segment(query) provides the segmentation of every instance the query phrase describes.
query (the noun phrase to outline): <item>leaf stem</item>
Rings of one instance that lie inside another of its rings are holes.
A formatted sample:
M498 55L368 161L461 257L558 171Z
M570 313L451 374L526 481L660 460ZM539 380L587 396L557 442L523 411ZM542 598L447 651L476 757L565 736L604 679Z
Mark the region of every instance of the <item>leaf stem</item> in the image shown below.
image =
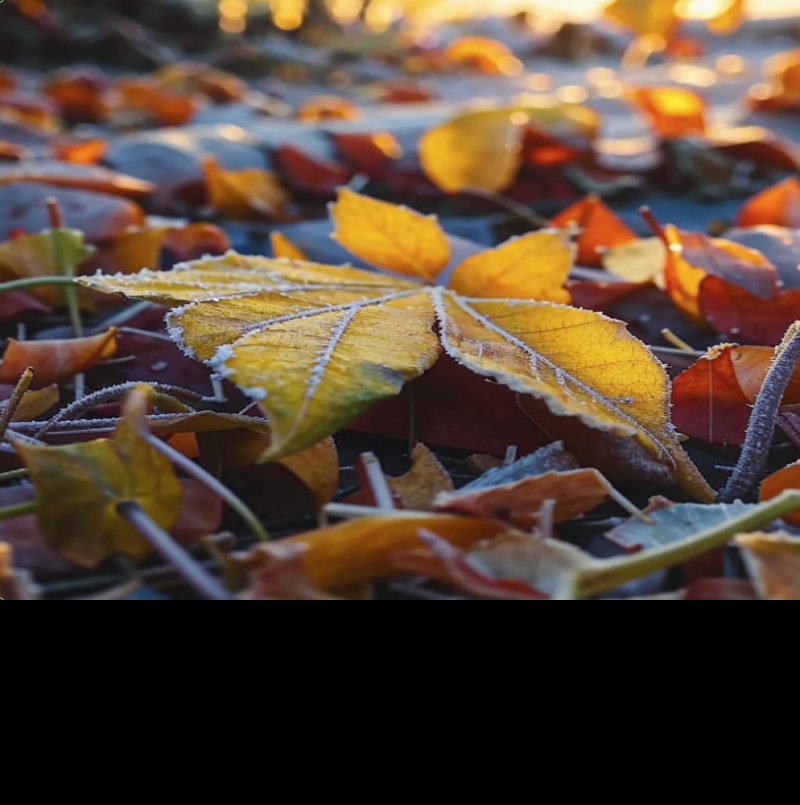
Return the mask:
M769 457L769 453L778 423L778 415L789 384L800 363L800 321L791 326L782 344L779 348L756 401L749 423L746 440L736 468L720 497L720 502L727 503L746 498L764 477Z
M200 466L148 431L140 433L153 448L172 461L174 465L195 478L220 497L233 509L237 512L242 519L249 527L256 538L262 542L268 542L270 538L267 531L254 512L242 499L226 486Z
M17 504L11 506L0 508L0 521L8 520L23 516L31 515L36 513L38 508L38 501L29 501L29 502Z
M572 588L566 597L575 599L593 597L615 589L632 581L689 561L710 551L724 546L739 534L758 530L800 508L800 490L790 490L740 516L701 532L691 538L632 556L606 562L598 562L596 566L579 571L573 581Z
M54 268L58 276L74 279L76 266L67 262L65 259L62 239L65 233L65 222L62 209L57 198L49 197L45 202L50 220L51 229L50 234ZM70 320L75 337L83 337L84 331L78 296L78 290L74 283L66 290L65 294Z
M74 286L75 282L73 278L61 276L52 276L48 277L34 277L14 280L4 283L0 283L0 295L12 292L30 290L45 287L68 286Z
M466 195L470 195L493 203L497 206L513 214L527 222L537 229L546 229L552 227L552 222L525 205L504 195L490 191L478 189L463 189L461 192Z
M123 502L116 506L118 514L132 525L163 558L175 569L178 574L204 598L208 600L235 600L216 579L212 576L197 562L165 531L152 520L137 502Z
M23 479L29 477L29 471L26 467L21 469L2 473L0 473L0 484L10 481Z

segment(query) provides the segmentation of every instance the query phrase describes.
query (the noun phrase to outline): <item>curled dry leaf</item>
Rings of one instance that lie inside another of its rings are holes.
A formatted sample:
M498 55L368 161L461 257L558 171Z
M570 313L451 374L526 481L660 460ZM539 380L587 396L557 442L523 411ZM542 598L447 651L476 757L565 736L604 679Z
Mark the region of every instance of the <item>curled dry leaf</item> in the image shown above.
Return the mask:
M592 511L607 500L611 486L594 468L564 472L552 472L528 478L503 486L484 488L477 491L464 491L442 495L437 500L437 511L456 513L501 520L522 529L531 529L539 525L543 508L548 501L553 501L555 505L553 516L555 523L565 522Z
M743 444L752 409L775 357L775 349L768 347L722 345L713 348L700 360L676 378L673 385L673 421L680 431L693 437L716 444L730 444L739 446ZM800 371L789 383L784 405L800 404Z
M581 230L578 239L578 253L577 258L580 265L598 268L603 267L604 254L607 250L637 241L635 233L597 196L590 196L564 210L552 219L552 225L565 229L577 227Z
M746 202L737 215L736 225L740 227L753 227L765 225L770 225L791 228L800 228L800 181L796 178L789 178L759 193Z
M303 546L280 544L259 545L246 557L242 561L247 564L250 574L250 585L240 596L241 600L252 601L320 601L341 600L323 592L312 585L303 562Z
M398 572L392 559L396 553L421 547L419 533L421 529L430 529L452 544L467 547L493 537L502 531L501 527L493 522L472 518L432 514L398 513L390 516L358 519L335 526L299 535L283 542L283 544L304 546L303 563L313 584L324 590L338 589L349 585L391 576Z
M169 529L176 523L182 508L182 488L169 461L147 444L138 432L138 426L133 420L138 414L132 409L142 403L130 399L113 439L104 439L61 447L45 447L17 444L17 449L29 470L39 500L47 503L38 508L37 515L39 526L49 546L71 561L85 567L94 567L112 553L122 552L139 559L148 555L151 549L137 531L116 513L118 503L136 501L160 527Z
M104 193L134 198L146 197L157 189L154 184L98 166L73 164L65 162L40 160L0 166L0 186L14 185L19 183L38 184L75 190Z
M776 268L760 253L734 242L708 237L698 233L683 232L670 225L665 231L669 246L666 270L667 289L671 299L686 316L698 324L705 324L707 317L704 313L701 301L701 288L707 278L716 278L729 285L744 289L753 295L766 300L774 299L780 293Z
M241 170L225 170L212 158L207 158L204 162L205 179L210 203L218 212L227 217L240 220L281 217L290 199L275 173L257 168L248 168Z
M418 444L412 452L412 469L403 476L387 479L390 487L397 496L405 509L416 511L431 511L434 507L434 503L439 494L453 492L455 488L452 479L435 455L424 445Z
M501 535L482 546L469 550L463 550L442 539L432 531L422 531L419 535L429 550L408 551L395 556L398 569L442 580L472 595L497 600L541 600L564 597L576 573L596 565L591 557L568 543L537 536L513 532Z
M111 327L108 331L95 336L66 340L44 341L18 341L10 338L0 368L0 383L13 383L28 366L34 369L34 385L39 388L64 381L86 371L98 363L112 357L116 351L116 329Z
M468 258L457 267L451 278L450 287L463 296L509 299L531 299L567 304L572 300L565 286L574 262L575 251L571 243L570 233L564 229L532 233L509 241L497 247Z
M754 533L737 537L736 542L741 549L761 600L800 601L800 539L787 533Z
M432 282L448 265L451 255L450 246L435 216L423 216L413 210L366 197L347 188L341 188L336 203L330 211L336 227L333 238L353 254L366 262L406 276L417 277Z
M55 406L59 402L60 394L58 385L51 385L38 390L26 392L18 406L12 421L17 422L33 421L37 419ZM6 409L8 403L2 402L0 406L0 413Z

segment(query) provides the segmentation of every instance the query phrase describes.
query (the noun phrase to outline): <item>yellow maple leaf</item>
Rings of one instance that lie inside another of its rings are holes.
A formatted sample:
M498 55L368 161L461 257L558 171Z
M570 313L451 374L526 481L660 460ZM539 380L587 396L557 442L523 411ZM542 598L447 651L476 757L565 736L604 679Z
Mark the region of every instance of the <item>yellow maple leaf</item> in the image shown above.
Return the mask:
M450 246L435 216L426 217L410 209L370 198L346 188L340 188L338 200L332 209L332 217L336 227L333 238L356 256L373 265L407 276L420 277L431 282L448 266L451 254Z
M346 267L228 255L185 265L171 272L81 278L80 283L98 290L175 305L189 302L167 315L171 334L186 352L232 380L259 401L270 420L273 436L268 461L307 448L339 429L379 400L398 394L405 383L430 369L444 350L458 362L521 393L544 400L554 415L576 417L592 428L633 439L670 470L686 489L703 500L714 495L681 448L669 420L670 383L659 361L620 323L593 312L530 299L551 299L561 291L573 250L563 233L542 233L542 238L521 239L534 277L538 250L551 268L525 286L526 299L471 299L449 289ZM457 271L458 283L490 298L506 282L498 254L519 248L516 241ZM400 244L409 243L409 257L398 250L389 255L390 269L402 264L411 270L417 265L416 232L408 231ZM418 216L417 225L427 227L436 222ZM509 277L520 268L511 260ZM356 241L350 248L366 253Z

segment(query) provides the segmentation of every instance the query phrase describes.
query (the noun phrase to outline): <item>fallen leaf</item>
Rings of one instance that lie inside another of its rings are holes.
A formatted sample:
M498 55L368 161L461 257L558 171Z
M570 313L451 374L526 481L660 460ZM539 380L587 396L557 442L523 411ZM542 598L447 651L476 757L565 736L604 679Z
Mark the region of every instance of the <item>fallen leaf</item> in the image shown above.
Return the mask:
M649 524L633 518L609 532L606 537L614 543L628 551L637 551L656 548L675 543L740 516L757 507L739 502L731 504L701 505L692 503L672 505L656 499L655 504L647 508L646 513L654 522Z
M395 137L390 132L379 132L370 134L356 133L335 133L331 135L334 144L340 157L353 169L372 178L380 178L385 176L388 170L403 154L403 149Z
M340 188L337 203L330 210L336 229L332 237L354 255L367 262L402 275L422 278L432 282L448 265L451 255L450 246L435 216L424 216L412 210L363 196L347 188Z
M706 278L715 278L765 300L772 300L780 293L776 268L760 253L733 242L708 237L699 233L683 232L670 225L666 230L669 247L665 274L668 294L675 304L692 322L702 325L708 320L716 329L716 321L710 321L701 301L701 289Z
M189 62L182 62L163 67L154 73L154 78L161 87L185 96L204 95L215 103L222 104L244 100L248 90L247 83L229 72L215 68L203 63Z
M205 178L210 204L225 217L241 220L272 218L283 214L289 201L289 196L274 173L262 169L250 168L239 170L225 170L212 158L207 158L204 162Z
M445 50L445 57L449 63L456 67L472 69L490 75L494 74L510 76L522 74L524 68L522 63L506 45L497 40L486 37L472 36L457 39L450 43Z
M633 104L645 115L656 134L665 139L674 139L692 135L703 135L706 130L706 118L707 110L705 101L695 92L684 87L666 86L650 86L635 89L628 94Z
M116 351L116 328L111 328L104 333L91 337L52 341L18 341L10 338L0 368L0 383L14 383L26 368L31 367L34 371L33 386L40 388L64 381L84 372L99 362L112 357Z
M511 240L493 249L487 250L467 259L457 267L451 278L450 287L463 296L508 299L531 299L566 304L570 303L570 294L564 287L574 263L575 250L571 243L570 233L564 230L534 232Z
M335 590L349 585L391 576L398 573L392 557L399 552L420 547L419 530L430 529L452 544L467 547L497 535L502 529L495 523L478 519L444 515L408 513L399 512L390 516L358 519L328 528L310 532L286 540L281 544L304 546L303 563L313 585L324 590Z
M594 468L563 472L550 472L502 486L485 488L475 491L458 492L442 495L437 500L436 511L463 514L504 521L518 528L526 530L536 528L540 523L542 509L548 501L554 502L553 523L565 522L592 511L607 500L611 486Z
M713 276L704 278L700 288L700 306L703 317L716 331L731 339L745 340L758 344L774 346L780 344L787 330L800 316L800 289L779 292L774 298L763 298L755 295L747 290Z
M638 242L635 234L600 198L590 196L564 210L551 220L553 226L564 229L578 227L581 231L578 238L578 263L583 266L599 268L603 267L604 255L609 249L633 242Z
M0 278L4 281L16 279L54 276L58 274L53 247L53 230L48 230L41 234L16 238L0 245ZM63 265L77 267L89 259L95 250L85 244L83 232L76 229L58 229L60 256ZM50 289L43 296L51 301L56 295Z
M726 234L726 239L759 252L777 269L780 287L783 291L800 289L800 230L766 225L732 230Z
M259 545L241 561L246 562L250 575L250 586L240 594L240 599L248 601L321 601L340 600L323 592L312 585L303 561L303 546L279 544Z
M144 212L136 203L124 198L89 192L29 183L21 183L12 185L0 186L0 242L6 241L18 231L39 232L50 227L46 204L47 199L54 198L58 201L68 226L81 231L88 242L95 242L114 237L131 226L142 226L145 222Z
M61 113L68 121L80 123L100 123L105 116L107 109L104 97L110 85L108 77L101 71L86 66L59 70L52 74L45 82L43 89L44 94L58 105Z
M39 390L26 392L18 406L12 421L17 422L33 421L51 409L58 403L60 396L58 386L51 385ZM7 406L4 402L0 406L0 410L5 410Z
M800 490L800 461L782 469L769 476L762 484L759 498L762 503L773 499L786 490ZM793 513L782 518L788 523L800 528L800 514Z
M53 149L53 155L57 160L79 165L95 165L106 156L108 148L107 140L98 138L85 140L58 142Z
M800 539L787 533L756 533L737 537L736 544L741 548L746 563L762 600L783 601L800 601Z
M509 109L466 113L426 132L419 144L419 156L426 175L444 192L457 193L467 190L481 190L501 193L514 183L521 164L522 139L528 118Z
M622 244L611 248L602 255L602 264L606 271L631 283L642 283L653 282L660 288L667 287L664 275L668 255L666 246L661 238L653 237Z
M148 196L156 190L155 185L99 166L44 160L28 162L0 165L0 187L22 183L32 183L74 190L104 193L137 199Z
M94 567L111 554L119 551L136 558L143 558L151 552L150 547L136 530L117 514L116 505L128 501L136 501L157 524L168 529L175 525L182 508L182 489L170 462L143 440L131 419L134 415L131 406L140 404L135 400L126 407L126 414L112 439L104 439L61 447L45 447L17 444L17 449L29 470L39 500L47 502L36 510L39 526L49 546L71 561L84 567Z
M487 470L477 479L461 488L461 493L470 493L492 487L502 486L524 480L529 477L543 475L550 472L566 472L580 469L576 458L565 450L563 442L555 442L543 448L510 464L503 463L496 459L492 459L493 466Z
M109 104L109 113L113 118L128 117L132 111L138 113L142 123L149 122L165 126L182 126L190 122L196 115L199 107L196 101L186 95L172 91L160 85L158 81L150 77L118 80L114 86L113 102Z
M308 261L306 254L283 234L279 232L272 232L270 235L271 246L273 253L273 257L280 259L281 258L298 261Z
M399 497L404 509L415 511L431 511L434 507L434 502L440 493L453 492L455 488L452 479L435 455L425 445L417 444L412 452L412 469L403 476L387 479L391 489Z
M765 225L771 225L792 228L800 228L800 180L793 178L788 178L756 195L749 199L737 214L736 223L737 227L753 227Z
M353 103L338 96L318 96L306 101L297 111L297 117L305 123L318 123L329 120L355 120L362 116L361 110Z
M744 443L752 409L775 356L775 350L768 347L721 345L711 349L707 354L675 379L673 386L673 420L676 427L687 435L715 444L740 446ZM800 403L800 374L790 382L785 404Z
M275 162L281 178L288 187L297 192L332 197L340 187L348 185L353 177L352 171L336 163L315 157L292 145L283 145L275 152Z
M653 34L661 36L665 40L669 39L677 32L680 22L676 9L679 0L615 0L604 11L605 16L629 29L640 37Z

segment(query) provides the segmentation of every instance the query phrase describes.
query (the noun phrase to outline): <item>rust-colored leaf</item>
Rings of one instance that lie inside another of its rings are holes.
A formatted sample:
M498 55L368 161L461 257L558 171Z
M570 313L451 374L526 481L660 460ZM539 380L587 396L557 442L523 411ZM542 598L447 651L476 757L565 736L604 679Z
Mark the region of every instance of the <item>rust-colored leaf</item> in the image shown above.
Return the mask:
M752 227L766 225L771 225L792 228L800 228L800 180L793 178L789 178L763 191L752 198L744 205L737 215L736 224L740 227Z
M454 491L455 487L450 476L436 457L426 446L419 443L412 452L412 469L403 476L388 479L389 486L398 497L405 509L417 511L429 511L433 509L436 498L440 494Z
M34 384L40 388L69 379L87 370L97 363L113 356L116 351L116 328L111 328L106 332L92 337L55 341L20 341L10 339L0 367L0 383L13 383L28 366L34 368Z
M787 533L755 533L738 537L736 543L741 548L759 594L761 600L786 601L800 601L800 539Z
M645 115L654 131L660 136L666 139L675 139L690 135L704 134L706 129L706 105L704 100L696 93L686 88L671 86L653 86L638 88L630 93L631 100Z

